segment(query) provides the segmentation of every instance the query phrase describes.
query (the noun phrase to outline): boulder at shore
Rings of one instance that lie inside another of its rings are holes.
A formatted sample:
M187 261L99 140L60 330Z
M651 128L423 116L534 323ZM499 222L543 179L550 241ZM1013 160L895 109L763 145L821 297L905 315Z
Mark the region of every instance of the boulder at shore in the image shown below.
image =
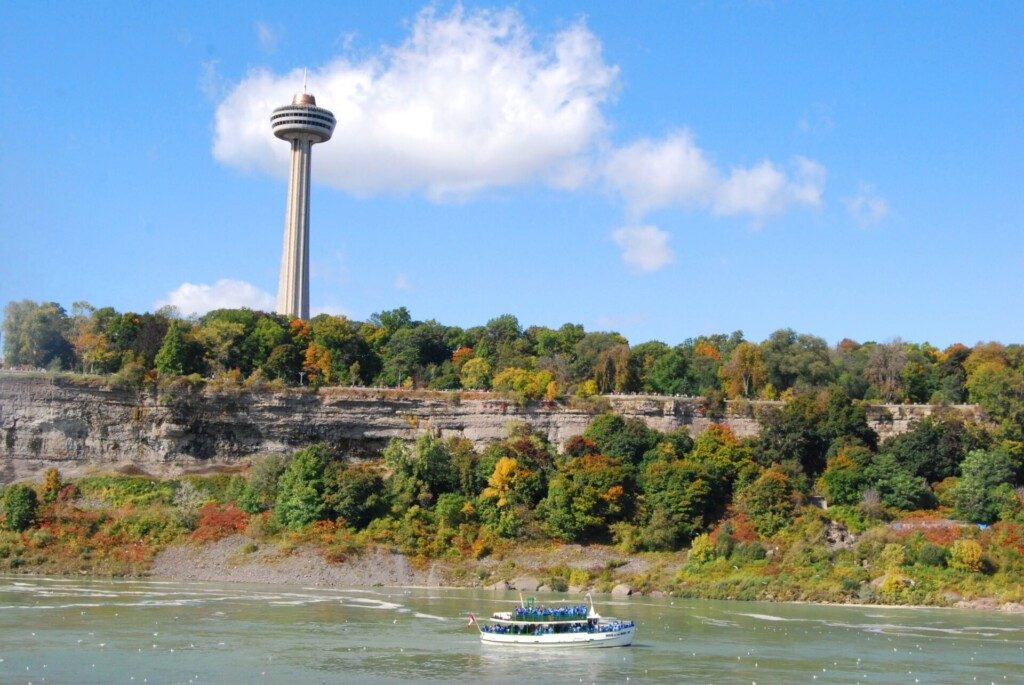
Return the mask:
M539 580L530 576L521 576L512 581L512 587L517 590L531 592L537 591L541 584Z
M613 588L611 593L613 597L625 597L629 596L633 594L633 589L629 585L623 584L618 584Z

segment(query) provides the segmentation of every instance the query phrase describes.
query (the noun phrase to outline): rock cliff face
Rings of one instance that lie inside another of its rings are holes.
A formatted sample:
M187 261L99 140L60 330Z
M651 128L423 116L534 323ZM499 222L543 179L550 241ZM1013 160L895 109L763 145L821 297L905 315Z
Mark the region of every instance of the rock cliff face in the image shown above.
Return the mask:
M319 392L217 392L189 390L175 392L135 391L91 387L65 378L43 378L0 374L0 483L35 476L52 465L69 475L94 470L136 470L163 475L222 468L244 463L247 457L263 453L289 451L322 440L355 455L372 456L392 438L411 440L427 429L445 436L462 435L479 447L505 436L509 422L525 422L558 445L582 431L602 407L641 420L663 432L685 426L695 436L715 422L727 424L738 436L757 435L757 410L768 403L730 403L720 416L711 416L701 398L642 396L610 396L599 400L591 409L546 403L524 408L493 395L337 389ZM882 438L904 431L936 408L922 405L893 405L871 408L871 423ZM955 410L979 417L977 407L961 406Z

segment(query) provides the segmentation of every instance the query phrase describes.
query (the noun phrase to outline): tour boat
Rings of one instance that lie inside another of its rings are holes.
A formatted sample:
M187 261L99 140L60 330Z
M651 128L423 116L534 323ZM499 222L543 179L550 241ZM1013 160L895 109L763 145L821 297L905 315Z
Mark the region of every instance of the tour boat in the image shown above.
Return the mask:
M469 624L478 624L482 644L542 647L606 647L627 646L632 643L636 629L633 621L603 617L595 610L592 597L588 594L589 606L564 604L553 606L534 605L532 597L528 603L521 602L513 611L496 612L482 623L478 623L474 615L470 614Z

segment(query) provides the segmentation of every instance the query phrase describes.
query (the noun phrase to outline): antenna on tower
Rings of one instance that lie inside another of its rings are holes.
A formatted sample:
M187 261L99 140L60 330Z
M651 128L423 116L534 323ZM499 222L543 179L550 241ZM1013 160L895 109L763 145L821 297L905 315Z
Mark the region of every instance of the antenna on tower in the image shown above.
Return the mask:
M307 93L307 68L304 67L303 84L303 93Z

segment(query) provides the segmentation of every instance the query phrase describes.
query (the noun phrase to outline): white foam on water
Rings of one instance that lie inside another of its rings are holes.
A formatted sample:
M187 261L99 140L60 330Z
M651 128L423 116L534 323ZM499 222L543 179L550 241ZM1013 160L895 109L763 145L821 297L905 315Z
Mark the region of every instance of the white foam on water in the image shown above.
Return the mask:
M1017 632L1024 631L1024 625L1021 627L1001 627L979 626L972 626L964 627L963 630L994 632Z
M941 627L922 625L909 625L889 623L870 623L864 624L829 621L820 621L825 626L835 628L848 628L878 634L892 634L904 636L917 636L928 637L930 632L932 637L956 636L969 638L974 637L996 637L996 632L985 632L992 630L1013 631L1013 628L993 629L970 627Z
M414 612L413 616L417 618L431 619L441 621L447 621L448 619L444 617L429 614L418 612Z
M739 627L738 623L729 620L708 618L706 617L696 616L705 624L720 627L731 627L729 628Z
M778 622L789 622L800 621L804 619L795 619L766 614L752 613L747 613L735 612L735 615L743 616L753 618L760 620Z
M367 598L357 597L344 597L343 602L353 602L364 608L392 610L398 610L404 608L402 604Z

